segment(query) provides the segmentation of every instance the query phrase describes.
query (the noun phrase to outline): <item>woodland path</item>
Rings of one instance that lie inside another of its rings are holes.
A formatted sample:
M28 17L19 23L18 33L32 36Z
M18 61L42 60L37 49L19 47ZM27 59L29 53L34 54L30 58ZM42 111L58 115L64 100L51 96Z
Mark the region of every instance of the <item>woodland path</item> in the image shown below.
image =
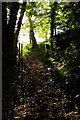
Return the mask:
M65 91L64 88L63 90L64 86L62 83L62 79L63 79L55 68L48 65L43 66L43 64L39 59L32 57L34 56L26 55L26 59L24 63L25 65L23 73L23 83L22 82L21 80L21 76L20 75L18 79L17 90L17 97L16 106L14 110L15 112L15 119L27 120L28 119L32 120L33 119L42 120L57 119L61 119L61 120L66 118L66 116L68 113L67 109L64 109L66 105L66 104L70 104L70 100L66 98L68 97L67 96ZM22 88L22 83L23 85L23 87Z
M12 103L15 104L13 108L12 114L13 118L9 119L16 120L53 120L65 120L67 116L68 118L69 116L68 120L69 118L70 120L69 112L73 117L75 115L72 115L76 113L75 112L74 110L73 113L70 112L73 110L69 110L69 105L71 108L72 103L64 88L65 87L63 83L63 78L55 67L50 65L49 63L44 65L43 64L39 59L34 57L30 55L26 55L26 58L24 62L23 73L23 80L22 77L21 72L19 76L18 75L18 80L14 83L13 84L13 89L14 96L12 93L11 97ZM72 108L74 109L74 107Z

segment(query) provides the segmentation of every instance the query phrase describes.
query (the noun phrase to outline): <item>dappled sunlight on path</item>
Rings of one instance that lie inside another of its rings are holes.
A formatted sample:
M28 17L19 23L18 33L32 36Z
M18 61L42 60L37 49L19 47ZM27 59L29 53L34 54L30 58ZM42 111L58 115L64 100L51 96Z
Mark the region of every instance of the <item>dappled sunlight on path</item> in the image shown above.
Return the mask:
M56 70L53 68L47 65L43 66L43 64L39 59L32 57L34 56L26 55L26 58L24 62L23 77L23 82L21 81L21 77L20 75L18 79L17 90L17 99L14 110L15 117L13 118L16 120L33 120L31 119L38 120L47 120L51 119L55 120L60 119L66 119L66 117L70 117L72 115L73 118L76 114L77 116L77 111L75 112L76 109L75 108L73 104L70 99L67 95L64 89L60 88L60 84L58 84L55 80L57 74L57 79L59 79L60 75L59 77L58 72L56 75ZM72 111L66 106L71 106L73 105L73 114ZM60 79L61 81L61 78Z

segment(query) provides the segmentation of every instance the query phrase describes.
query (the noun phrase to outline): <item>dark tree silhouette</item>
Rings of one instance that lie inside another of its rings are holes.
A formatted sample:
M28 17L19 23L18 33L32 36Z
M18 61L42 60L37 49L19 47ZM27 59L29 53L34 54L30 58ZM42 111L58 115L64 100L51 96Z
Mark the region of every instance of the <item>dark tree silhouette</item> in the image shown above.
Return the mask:
M23 2L23 4L21 4L22 7L20 8L20 3L16 2L9 3L5 2L3 2L2 5L2 40L3 38L2 42L2 46L3 60L3 67L4 69L8 67L12 67L16 62L16 50L18 39L19 32L21 27L23 17L25 10L26 2ZM17 18L18 10L21 9L21 11L17 27L16 34L15 31L15 27ZM7 15L7 8L11 9L10 10L8 24L7 22L7 18L8 20Z

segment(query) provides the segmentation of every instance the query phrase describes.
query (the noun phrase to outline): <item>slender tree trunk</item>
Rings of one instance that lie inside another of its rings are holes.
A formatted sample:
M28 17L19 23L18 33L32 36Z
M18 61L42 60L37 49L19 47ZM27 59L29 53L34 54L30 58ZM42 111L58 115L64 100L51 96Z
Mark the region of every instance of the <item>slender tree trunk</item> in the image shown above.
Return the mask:
M34 35L34 31L32 30L30 30L31 37L32 43L32 48L35 48L37 44L36 39Z
M34 37L33 25L32 21L30 17L28 17L30 25L30 41L32 41L32 48L35 48L37 46L37 42L35 36Z
M26 6L26 2L23 2L21 11L18 23L17 26L16 35L17 39L20 31L22 21L24 14Z
M20 31L20 30L22 22L22 21L24 14L26 6L26 2L23 2L20 15L19 20L17 25L17 29L15 35L15 43L14 46L15 44L17 49L18 36ZM17 51L15 51L15 52L17 56ZM15 48L15 50L16 50L16 49Z

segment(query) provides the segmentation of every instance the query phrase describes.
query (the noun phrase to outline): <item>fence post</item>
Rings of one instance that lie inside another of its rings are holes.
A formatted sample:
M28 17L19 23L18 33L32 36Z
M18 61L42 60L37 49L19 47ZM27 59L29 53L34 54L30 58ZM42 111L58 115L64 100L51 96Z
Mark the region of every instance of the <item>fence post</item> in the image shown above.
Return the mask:
M18 65L19 69L19 75L20 73L20 61L21 63L20 56L20 42L19 44L19 67Z
M23 81L23 55L22 57L23 53L23 44L21 44L21 78L22 86L22 90L23 100L24 100L24 94ZM23 102L24 102L24 101L23 101Z
M22 58L23 52L23 44L21 44L21 73L24 73L22 72L23 70L23 56Z

